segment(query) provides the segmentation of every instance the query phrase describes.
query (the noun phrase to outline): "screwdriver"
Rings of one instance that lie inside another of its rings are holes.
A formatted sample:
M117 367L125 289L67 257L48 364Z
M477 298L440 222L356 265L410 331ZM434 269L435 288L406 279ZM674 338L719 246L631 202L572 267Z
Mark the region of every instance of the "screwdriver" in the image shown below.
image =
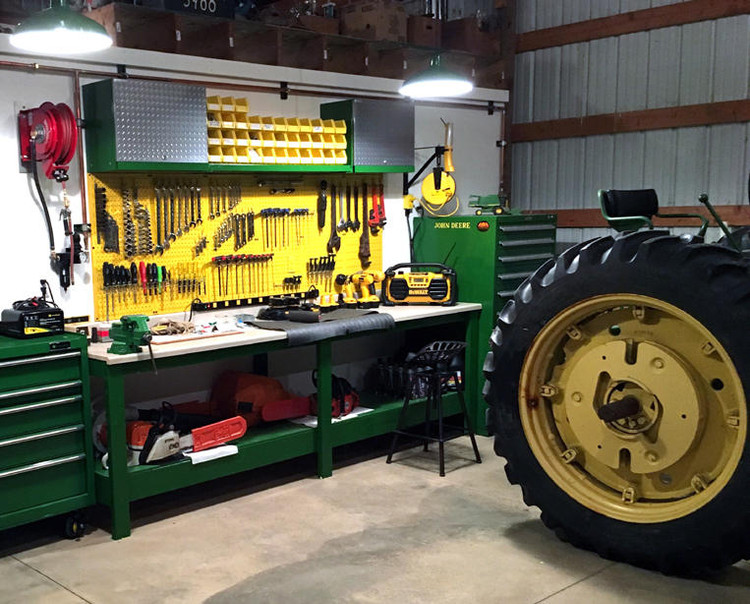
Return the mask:
M103 288L105 292L106 308L106 321L109 321L109 296L110 294L109 289L112 285L113 274L112 273L112 264L105 262L102 267Z
M137 296L138 274L138 270L135 262L131 262L130 269L130 277L129 281L133 294L134 303L137 303Z
M142 286L144 296L148 295L147 294L147 280L146 265L144 261L139 262L140 282Z

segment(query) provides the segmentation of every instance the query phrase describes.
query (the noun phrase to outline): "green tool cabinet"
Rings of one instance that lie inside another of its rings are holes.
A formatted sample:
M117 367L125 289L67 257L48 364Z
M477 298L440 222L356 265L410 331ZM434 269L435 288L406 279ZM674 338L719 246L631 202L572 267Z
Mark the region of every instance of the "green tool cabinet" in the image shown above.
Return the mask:
M490 337L497 315L521 283L546 261L554 257L556 237L556 214L525 215L506 214L502 215L458 216L443 218L417 217L414 223L414 249L416 262L438 262L452 267L457 271L458 296L461 301L481 303L483 307L479 320L479 380L483 381L481 370ZM478 402L473 408L476 414L474 420L480 434L486 434L484 415L485 405ZM476 391L481 392L481 383Z
M78 510L94 503L91 425L89 402L89 377L85 336L62 334L58 336L27 340L19 340L0 336L0 530L48 517Z

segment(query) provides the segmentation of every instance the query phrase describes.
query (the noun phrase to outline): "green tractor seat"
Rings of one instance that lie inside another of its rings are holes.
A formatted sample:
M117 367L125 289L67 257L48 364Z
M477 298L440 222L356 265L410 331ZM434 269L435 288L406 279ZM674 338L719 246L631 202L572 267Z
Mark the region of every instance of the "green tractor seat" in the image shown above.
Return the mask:
M632 231L645 227L653 229L652 217L679 218L695 218L700 220L702 225L696 236L704 237L709 224L708 219L699 214L665 214L659 212L658 197L654 189L631 190L617 190L611 189L598 191L602 214L612 228L619 232Z

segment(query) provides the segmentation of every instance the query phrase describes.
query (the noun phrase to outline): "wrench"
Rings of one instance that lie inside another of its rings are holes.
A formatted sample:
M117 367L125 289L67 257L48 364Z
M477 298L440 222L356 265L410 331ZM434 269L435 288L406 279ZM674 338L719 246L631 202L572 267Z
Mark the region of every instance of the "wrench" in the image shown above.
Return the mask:
M335 229L339 232L346 230L346 222L344 219L344 192L343 187L340 187L338 194L339 200L339 213L340 219Z
M163 254L164 249L162 245L161 230L161 202L160 189L156 186L154 190L155 195L156 211L156 242L155 251L159 254Z
M202 224L201 207L201 201L202 203L201 194L201 189L200 187L196 187L197 203L197 224Z
M191 186L190 191L190 215L191 219L190 223L190 227L193 228L196 226L195 213L195 186Z
M354 232L358 231L361 225L358 214L359 212L359 190L357 186L354 186L353 204L354 206L354 221L352 225L352 229Z
M340 249L341 243L341 237L337 234L336 219L336 205L335 201L336 193L335 188L332 184L331 191L332 201L330 205L331 209L331 218L330 220L331 228L329 240L327 244L327 250L329 254L333 254Z
M346 191L346 219L347 217L345 228L348 231L354 231L354 224L351 219L351 186L347 184Z
M174 188L170 188L170 231L168 237L170 241L176 241L175 228L175 192Z
M180 237L182 234L182 228L181 224L182 218L182 187L176 187L177 203L177 229L176 234L174 229L172 232L175 233L176 237Z

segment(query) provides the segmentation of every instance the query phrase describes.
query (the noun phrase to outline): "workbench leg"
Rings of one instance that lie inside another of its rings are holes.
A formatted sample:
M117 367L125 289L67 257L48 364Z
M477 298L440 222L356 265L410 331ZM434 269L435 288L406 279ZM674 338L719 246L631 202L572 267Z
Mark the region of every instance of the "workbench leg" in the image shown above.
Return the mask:
M130 535L130 519L127 459L127 450L125 416L124 378L121 373L114 371L106 379L106 404L108 447L109 454L108 458L109 472L110 506L112 518L112 539L120 539Z
M331 423L332 409L332 349L330 341L321 341L316 344L317 381L318 421L316 433L317 467L319 477L324 478L332 475L332 427Z
M486 434L485 405L481 395L484 377L480 369L484 361L483 357L480 360L479 331L479 313L473 312L468 314L466 321L466 339L467 345L465 363L465 399L471 419L471 423L478 434Z

